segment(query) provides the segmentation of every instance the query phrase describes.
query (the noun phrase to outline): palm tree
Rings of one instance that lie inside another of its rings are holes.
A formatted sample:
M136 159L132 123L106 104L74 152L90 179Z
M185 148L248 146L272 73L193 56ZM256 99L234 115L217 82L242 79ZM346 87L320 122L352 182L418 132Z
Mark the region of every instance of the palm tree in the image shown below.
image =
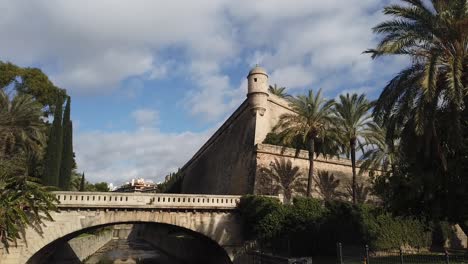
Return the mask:
M288 202L291 200L293 192L305 193L304 184L305 178L303 178L299 171L299 166L292 166L291 160L282 158L279 160L275 158L274 162L271 163L269 167L264 167L260 169L261 174L263 178L262 184L265 185L261 187L264 189L268 189L268 184L270 184L271 190L270 194L278 193L279 191L283 191L286 201Z
M2 90L0 90L0 157L10 157L16 154L27 151L39 157L43 149L45 142L45 124L41 118L42 116L41 105L34 100L30 95L17 95L10 101L9 96Z
M347 186L346 188L347 194L351 196L354 195L354 199L357 201L355 203L361 204L366 202L370 191L369 187L368 187L363 183L358 183L354 185L352 184Z
M379 171L385 173L385 172L392 173L395 171L395 167L397 163L398 152L397 154L398 145L395 139L389 140L385 137L387 133L385 128L381 127L372 127L371 129L375 130L372 144L368 145L368 147L360 158L360 175L365 171L375 172Z
M385 87L376 104L374 115L383 123L391 124L386 132L391 133L398 127L411 128L417 136L424 136L426 142L431 142L444 171L447 171L447 154L442 145L439 138L441 131L437 131L436 126L437 111L442 110L450 112L449 116L451 125L446 128L449 132L452 144L456 147L460 141L461 129L459 114L465 106L464 100L468 93L468 2L464 0L432 0L428 2L420 0L404 0L405 5L391 5L384 8L384 14L394 16L392 20L386 21L374 27L373 31L384 36L376 48L365 51L371 54L373 58L389 55L404 55L411 59L412 65L402 71ZM432 151L427 150L426 157Z
M297 140L297 135L301 137L303 142L307 143L309 158L309 168L307 190L307 196L311 197L314 174L314 162L315 144L317 139L324 138L326 130L329 128L332 118L332 108L334 104L334 100L327 100L322 97L320 88L317 94L314 95L313 91L309 90L307 95L300 95L293 97L287 98L294 113L283 114L280 118L278 123L274 128L274 130L279 130L281 135L282 140L286 143L291 143L295 140Z
M0 242L4 245L7 250L11 243L16 243L17 239L21 238L25 239L24 234L26 228L31 227L38 232L41 232L44 219L52 221L49 211L58 209L55 204L57 201L54 195L50 193L48 187L45 187L38 183L38 179L29 176L27 170L26 159L20 156L10 159L0 159Z
M341 195L340 194L337 190L337 189L340 184L340 180L335 178L334 174L327 171L318 171L316 178L318 189L323 198L328 201L336 198Z
M373 120L369 112L372 106L371 102L367 100L364 94L359 95L355 94L351 95L348 94L339 96L339 101L335 104L333 121L334 125L333 131L335 136L339 141L343 147L343 151L349 156L351 156L352 171L353 203L356 203L356 196L355 192L356 186L356 149L358 146L362 148L366 143L371 142L376 135L375 130L377 126Z
M270 85L270 87L269 85L268 92L282 98L286 98L290 96L285 92L286 88L287 87L280 87L276 84L272 85L274 86Z

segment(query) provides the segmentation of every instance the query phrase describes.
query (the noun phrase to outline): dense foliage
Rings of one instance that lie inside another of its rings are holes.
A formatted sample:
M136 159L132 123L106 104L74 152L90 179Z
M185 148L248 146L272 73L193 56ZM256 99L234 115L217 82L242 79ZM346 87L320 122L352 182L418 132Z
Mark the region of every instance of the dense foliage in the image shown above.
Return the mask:
M468 2L464 0L447 1L443 0L422 1L418 0L405 0L403 5L386 6L383 13L393 18L376 26L373 31L383 36L377 47L368 51L375 59L384 56L404 56L410 59L411 63L391 80L382 92L376 103L373 114L378 122L385 127L386 134L387 154L395 156L396 165L383 178L377 179L376 189L389 209L398 214L424 215L436 220L447 219L454 222L464 222L468 217L468 129Z
M265 194L273 195L279 193L283 193L286 201L290 201L292 197L293 193L304 195L306 192L305 188L307 179L299 172L299 166L293 166L291 160L287 160L283 158L279 159L275 159L268 167L261 167L259 171L258 180L257 179L259 188L257 191L258 193Z
M282 115L274 129L276 131L280 131L282 141L288 143L295 143L299 138L301 142L305 142L309 153L309 167L307 187L307 197L312 195L314 172L314 155L316 152L316 141L321 138L325 138L326 131L330 126L332 118L332 114L333 100L327 100L323 98L320 90L315 94L311 89L306 95L300 95L288 98L289 104L294 113L287 113Z
M334 201L326 202L310 198L296 198L292 205L282 204L276 199L256 196L244 196L241 200L239 207L243 222L245 235L250 239L257 239L264 249L295 256L308 256L316 254L335 254L336 242L358 245L367 244L375 250L394 249L404 245L416 248L427 248L431 246L431 225L413 218L396 217L378 208L367 205L354 205L350 203Z
M23 68L10 63L0 62L0 117L0 139L2 143L3 151L12 151L12 145L16 150L28 148L28 165L29 176L40 178L43 184L58 187L67 191L70 187L71 173L75 166L72 144L72 127L70 117L70 97L66 96L66 91L55 86L41 70L36 68ZM63 102L67 98L66 112L63 112ZM48 121L52 116L54 121L50 125Z
M359 95L355 94L351 95L347 94L345 95L340 95L338 100L333 108L333 125L331 129L333 132L333 138L336 138L342 149L341 152L351 157L352 173L352 199L353 203L357 203L357 195L356 191L357 187L356 154L357 149L363 150L364 146L375 141L376 133L378 126L374 121L369 112L372 106L371 102L367 100L364 94Z
M55 186L59 186L60 169L61 165L62 157L63 136L62 121L62 108L63 102L61 96L57 97L57 98L53 122L49 133L45 157L43 178L42 178L44 185Z
M70 188L72 171L74 166L74 162L73 141L72 137L73 133L73 129L72 122L70 116L70 112L71 98L68 96L67 101L65 108L63 119L63 132L62 151L60 167L59 187L63 190L69 190Z
M272 85L269 86L268 91L269 93L277 96L281 98L288 98L291 96L286 93L286 87L281 87L276 84Z
M182 185L184 176L180 169L179 168L177 172L171 173L166 176L166 180L162 183L158 184L157 188L159 192L164 193L181 193L182 189Z
M24 238L24 232L27 227L31 227L40 233L42 223L44 219L52 220L49 214L49 210L56 210L55 201L55 196L50 193L48 188L40 184L38 179L30 176L28 169L28 155L17 155L17 156L6 158L0 158L0 242L7 248L12 244L16 243L17 239Z
M71 180L69 188L70 191L93 192L93 191L98 192L107 192L111 191L107 182L98 182L93 184L86 180L84 173L81 174L74 171L73 171L71 175Z
M356 149L361 144L361 173L367 171L374 175L372 192L381 199L386 209L396 215L424 217L437 222L445 220L454 223L465 223L468 219L468 35L468 2L464 0L442 1L401 0L401 4L393 4L384 8L384 14L393 18L376 26L373 31L381 36L380 43L373 49L367 50L375 59L385 56L403 56L409 59L409 66L396 75L385 87L377 100L370 104L363 95L341 95L338 102L328 103L332 117L332 124L326 118L319 122L315 117L315 104L310 95L296 96L289 102L297 114L296 119L286 116L282 117L275 131L267 135L265 143L310 150L309 159L318 151L311 147L312 131L321 128L323 132L314 141L323 140L328 155L350 154L353 165L353 183L350 189L355 201L360 188L365 193L365 186L359 183L355 169ZM314 167L311 161L309 171Z
M54 204L56 200L50 191L59 185L62 152L69 160L62 170L65 176L74 166L73 151L70 147L71 141L71 126L69 126L67 150L62 149L62 105L66 95L65 91L53 85L45 74L37 68L22 68L10 63L4 63L0 61L0 240L7 248L18 239L24 238L25 228L30 227L41 233L42 220L52 220L49 211L57 209ZM67 104L66 116L69 121L70 113L70 100ZM62 179L64 190L68 186L69 178ZM54 112L54 121L51 126L47 121L51 116ZM54 187L47 187L43 185L49 185Z

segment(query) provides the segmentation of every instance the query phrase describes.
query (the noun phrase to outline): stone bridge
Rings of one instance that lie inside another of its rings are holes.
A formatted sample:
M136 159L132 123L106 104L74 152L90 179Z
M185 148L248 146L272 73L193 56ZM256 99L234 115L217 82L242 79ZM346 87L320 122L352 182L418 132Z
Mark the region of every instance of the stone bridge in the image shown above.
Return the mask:
M7 264L34 263L34 256L43 249L55 242L68 240L88 230L110 225L126 223L155 223L171 225L195 232L215 242L221 247L232 262L239 263L242 253L243 240L241 234L239 217L234 212L241 196L223 195L197 195L175 194L129 193L62 192L54 192L60 202L59 206L60 212L52 212L53 222L46 222L41 234L29 228L26 233L26 241L19 241L18 247L11 247L8 255L4 249L0 249L0 263Z

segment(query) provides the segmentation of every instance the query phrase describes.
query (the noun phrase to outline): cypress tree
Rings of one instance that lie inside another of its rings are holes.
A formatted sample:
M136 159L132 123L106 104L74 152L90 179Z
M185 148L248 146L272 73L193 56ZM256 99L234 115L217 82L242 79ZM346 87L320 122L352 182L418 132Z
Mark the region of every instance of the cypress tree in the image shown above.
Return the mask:
M60 172L59 179L59 187L63 190L69 190L70 186L71 176L73 164L73 152L72 129L72 122L70 116L71 99L72 98L68 97L64 112L63 121L63 141Z
M44 185L53 186L58 186L61 160L62 152L62 122L63 96L58 95L56 103L54 115L54 119L49 131L49 135L47 145L45 156L44 166L43 183Z
M82 192L86 191L85 190L85 176L83 171L80 183L79 191Z

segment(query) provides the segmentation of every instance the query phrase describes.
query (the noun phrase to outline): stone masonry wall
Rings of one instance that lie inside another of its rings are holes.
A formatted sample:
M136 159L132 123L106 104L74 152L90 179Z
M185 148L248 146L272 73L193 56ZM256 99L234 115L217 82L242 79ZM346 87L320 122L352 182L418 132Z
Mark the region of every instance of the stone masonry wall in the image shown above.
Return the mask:
M297 156L295 149L265 144L258 144L256 150L256 164L257 164L255 193L261 193L261 187L258 180L261 174L260 169L263 167L269 167L271 162L272 162L276 159L282 159L291 160L293 166L298 166L303 177L307 177L308 173L309 164L307 151L300 151ZM327 171L334 174L335 178L340 179L340 185L337 189L342 192L346 192L346 186L352 182L352 169L350 160L344 159L330 158L326 159L320 156L315 159L314 168L315 166L315 176L318 171ZM358 181L366 183L368 180L368 173L364 173L357 176ZM317 197L318 195L318 190L315 183L314 188L313 195ZM359 172L359 168L357 168L357 172Z
M101 231L97 234L81 236L74 238L70 240L65 244L61 247L56 250L56 258L60 258L60 263L65 263L67 257L72 257L78 259L82 261L89 257L110 241L112 240L113 235L113 231L110 229Z
M251 112L247 108L247 104L245 101L234 113L208 141L181 170L184 175L182 187L182 193L213 194L244 194L253 192L253 186L255 169L254 164L255 160L254 155L255 119Z

